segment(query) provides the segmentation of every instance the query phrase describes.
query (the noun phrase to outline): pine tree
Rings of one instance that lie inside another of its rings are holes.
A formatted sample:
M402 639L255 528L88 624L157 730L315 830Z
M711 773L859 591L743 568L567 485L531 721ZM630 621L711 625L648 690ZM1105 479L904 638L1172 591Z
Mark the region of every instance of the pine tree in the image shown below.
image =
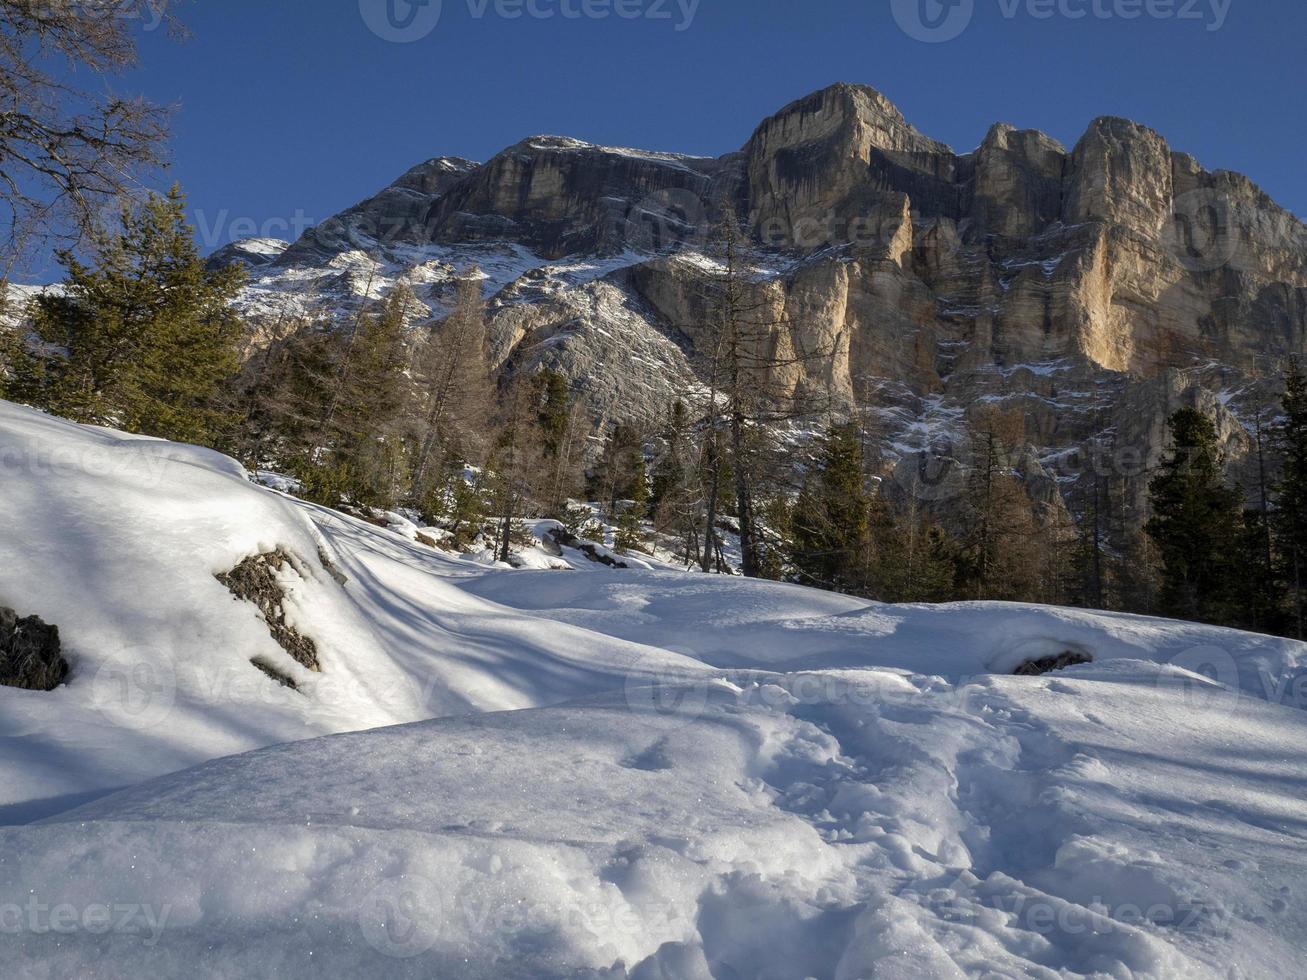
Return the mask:
M672 500L684 483L686 470L685 462L688 454L691 435L689 431L689 413L684 400L676 399L660 432L661 447L653 468L650 508L656 515L665 501Z
M491 488L495 516L498 522L496 553L499 562L510 563L512 543L521 533L520 523L531 500L541 472L541 441L539 431L540 400L538 383L532 377L518 376L507 382L500 407L499 436L489 461L489 469L493 475Z
M789 557L792 550L794 505L788 493L777 492L765 499L759 509L760 517L759 530L762 547L762 555L759 577L773 581L783 581L791 577L795 571Z
M479 478L470 484L462 472L450 475L450 489L448 495L450 502L447 512L447 521L452 543L455 548L462 548L472 543L480 532L484 516L484 492Z
M801 491L792 516L794 547L792 561L804 580L835 591L862 593L871 586L870 551L871 546L870 503L865 487L864 463L860 430L854 422L833 425L822 441L817 468Z
M225 425L217 404L220 387L236 375L241 327L231 304L243 281L239 268L208 271L185 221L185 198L175 186L166 196L152 195L139 209L123 208L118 229L97 228L90 241L90 264L85 264L69 251L59 253L68 275L61 295L44 294L36 303L35 330L43 341L67 353L24 368L31 399L40 406L78 420L109 423L138 432L181 441L212 442Z
M1253 420L1252 445L1256 479L1252 506L1244 511L1240 532L1240 551L1244 572L1235 579L1238 593L1239 624L1256 631L1268 633L1282 631L1285 591L1277 573L1276 563L1267 438L1261 415L1259 411Z
M962 500L958 579L962 592L970 598L989 600L1036 600L1044 583L1048 547L1041 548L1034 507L1019 473L1020 456L1018 450L1025 426L1020 415L990 408L978 413L974 421L973 448L965 495Z
M907 572L902 589L898 597L899 601L926 602L947 602L957 598L958 590L956 582L958 563L956 542L943 528L923 518L921 522L908 525L909 543L905 565Z
M1157 544L1148 534L1145 527L1132 524L1127 525L1123 533L1124 543L1119 561L1114 563L1114 575L1116 590L1116 600L1112 607L1139 614L1155 614L1158 610L1158 597L1160 590L1160 570L1161 561Z
M799 350L796 332L789 329L783 313L784 305L773 283L758 283L747 260L748 236L729 204L723 210L712 247L714 266L704 276L703 321L694 325L696 355L705 383L702 417L704 444L699 468L703 479L703 508L700 518L704 543L699 564L705 573L724 566L717 522L728 491L739 537L742 573L747 577L761 577L766 544L758 522L758 507L776 490L771 481L783 468L775 464L781 452L775 434L778 423L817 411L819 406L809 404L799 380L802 363L822 357L824 353Z
M581 402L573 398L567 379L558 372L546 369L536 376L537 395L539 406L536 419L541 441L541 502L549 515L559 519L566 514L568 497L576 491L582 482L587 423Z
M1148 615L1157 613L1161 563L1157 545L1146 531L1147 487L1142 497L1139 491L1144 475L1129 468L1112 473L1105 479L1104 512L1107 517L1107 535L1115 549L1106 564L1107 608Z
M1168 422L1174 448L1149 486L1153 515L1145 528L1160 552L1163 567L1160 598L1163 613L1200 622L1222 623L1231 621L1231 605L1241 533L1241 492L1224 486L1222 463L1215 427L1210 418L1194 408L1178 410Z
M603 502L610 515L617 516L619 502L633 498L635 494L637 459L643 466L643 437L635 426L626 422L618 422L608 436L601 454L591 474L591 495L593 499Z
M908 493L903 500L896 521L902 549L903 561L898 576L890 575L889 588L896 601L917 602L943 602L957 599L960 591L956 581L961 563L958 543L923 504L919 494Z
M339 348L337 371L331 385L331 398L322 428L322 442L300 474L310 497L333 506L346 496L358 507L393 507L407 482L408 462L400 424L407 400L407 366L406 325L415 301L409 289L401 286L395 289L379 307L361 311L348 335L334 334Z
M1107 475L1102 471L1103 445L1097 438L1090 448L1089 455L1093 463L1093 472L1089 474L1090 486L1076 536L1076 549L1072 562L1074 580L1070 590L1074 598L1080 605L1094 609L1108 609L1109 575L1109 541L1111 521L1111 503ZM1101 415L1097 424L1100 432L1106 427Z
M546 370L537 375L537 383L541 392L541 404L537 416L544 451L548 457L555 458L563 451L569 420L571 397L566 377L556 371Z
M642 542L641 521L648 509L649 495L645 462L642 451L638 451L638 457L633 461L632 470L631 497L625 504L619 522L618 532L615 543L618 550L628 552L640 549Z
M31 405L48 405L47 387L48 383L46 359L29 349L25 333L21 328L10 331L0 331L0 398ZM10 301L5 295L6 313Z
M1277 441L1283 460L1283 475L1277 490L1278 505L1274 522L1274 533L1280 556L1281 576L1289 594L1294 635L1300 639L1306 638L1307 591L1307 382L1296 359L1289 361L1284 377L1283 418L1277 433Z
M251 470L270 465L291 472L322 443L322 424L332 398L332 384L336 370L337 345L335 335L314 322L297 318L284 318L265 328L270 335L264 346L251 354L242 366L239 377L226 394L232 426L218 447L246 462Z
M701 565L703 558L701 521L704 510L704 482L699 461L702 446L696 434L690 408L682 398L673 402L661 429L653 463L650 508L656 534L672 536L687 567Z

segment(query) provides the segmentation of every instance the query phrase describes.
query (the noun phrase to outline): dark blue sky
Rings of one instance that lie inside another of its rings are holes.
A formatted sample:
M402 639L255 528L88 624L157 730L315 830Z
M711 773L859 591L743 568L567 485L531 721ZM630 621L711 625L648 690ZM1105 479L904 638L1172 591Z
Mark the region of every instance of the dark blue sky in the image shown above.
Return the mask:
M1307 151L1306 5L1299 0L952 0L953 10L934 0L699 0L692 20L685 13L697 0L530 0L549 20L526 14L523 0L443 0L438 24L426 34L433 8L411 10L405 0L199 0L177 8L195 37L178 45L158 31L143 33L143 67L122 84L176 106L173 177L188 191L206 249L256 229L287 238L286 225L324 218L383 186L411 165L438 154L482 159L529 134L559 133L597 142L716 155L740 147L760 120L795 98L840 79L875 86L896 102L917 128L962 150L974 148L994 120L1045 130L1070 146L1097 114L1125 115L1152 126L1208 167L1244 171L1296 214L1307 214L1302 165ZM388 15L416 15L406 44L384 40L367 23L392 33ZM924 18L939 17L952 40L927 44L906 32L927 35Z

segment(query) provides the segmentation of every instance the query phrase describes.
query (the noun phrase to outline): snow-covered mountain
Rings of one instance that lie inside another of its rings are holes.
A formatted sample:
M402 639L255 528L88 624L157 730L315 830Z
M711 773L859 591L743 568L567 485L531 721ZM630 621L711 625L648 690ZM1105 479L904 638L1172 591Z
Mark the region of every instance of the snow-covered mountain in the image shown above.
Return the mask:
M1086 483L1084 460L1110 445L1114 471L1135 518L1144 513L1145 471L1163 449L1165 417L1184 404L1213 413L1235 462L1249 447L1243 421L1268 405L1284 358L1307 349L1307 229L1242 175L1208 171L1143 125L1112 117L1096 120L1071 151L1042 133L996 124L978 149L961 154L915 130L889 101L869 87L839 84L795 102L762 123L742 150L715 159L591 145L563 137L530 137L481 164L443 157L419 165L377 194L311 230L280 253L266 240L230 246L215 261L240 261L253 271L245 305L270 317L323 305L339 310L407 281L436 318L446 311L456 270L474 262L486 273L495 363L504 371L558 370L585 396L598 427L617 419L655 421L694 383L705 312L694 274L728 203L753 235L758 318L772 323L793 350L822 352L787 381L834 397L861 417L881 451L880 472L904 484L935 456L963 456L975 414L998 404L1025 419L1025 477L1032 496L1076 510Z
M231 460L208 451L81 426L0 402L0 458L7 523L0 540L0 605L59 627L71 674L55 691L0 690L0 976L837 978L888 977L1294 977L1307 941L1302 773L1307 762L1307 646L1287 640L1125 615L1000 604L895 607L789 586L651 567L614 570L565 553L570 571L520 571L442 553L416 540L416 528L382 529L258 486ZM275 554L276 616L235 595L233 568ZM273 637L288 628L315 654L297 659ZM1013 672L1059 659L1081 665L1033 677Z

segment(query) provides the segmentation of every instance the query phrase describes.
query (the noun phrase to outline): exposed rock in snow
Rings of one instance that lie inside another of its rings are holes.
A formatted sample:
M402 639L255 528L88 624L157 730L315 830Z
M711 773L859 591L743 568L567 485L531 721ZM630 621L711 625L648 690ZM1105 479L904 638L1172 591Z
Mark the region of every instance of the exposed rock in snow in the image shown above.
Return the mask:
M1025 661L1013 672L1018 676L1039 676L1072 667L1092 663L1092 657L1086 654L1068 651L1054 656L1049 656Z
M627 569L629 565L615 556L604 547L596 543L583 541L556 522L550 522L556 524L543 532L546 540L556 548L560 556L564 553L564 549L571 549L579 552L588 560L610 568Z
M69 666L62 654L58 628L46 623L34 616L20 618L14 610L0 607L0 686L39 691L51 691L63 683L69 673Z
M308 670L321 672L316 642L287 624L285 607L286 591L278 579L281 574L293 574L303 579L297 561L282 548L246 558L231 570L214 576L238 599L252 603L259 611L273 638L295 661Z

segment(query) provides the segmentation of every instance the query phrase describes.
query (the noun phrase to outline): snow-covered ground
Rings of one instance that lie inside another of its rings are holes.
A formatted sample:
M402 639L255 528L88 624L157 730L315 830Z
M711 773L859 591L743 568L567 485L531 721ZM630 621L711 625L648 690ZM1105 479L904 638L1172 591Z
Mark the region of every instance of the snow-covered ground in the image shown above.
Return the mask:
M571 571L506 569L463 558L252 484L236 464L212 452L72 425L0 402L0 603L59 625L73 674L51 694L0 689L0 977L613 977L653 978L1075 977L1294 977L1307 950L1307 648L1290 641L1129 616L1009 605L894 607L788 586L646 568L612 570L568 553ZM306 671L275 644L253 606L236 600L213 575L279 546L295 559L281 574L288 622L318 643L322 673ZM1038 678L1010 675L1022 661L1071 651L1095 662ZM249 663L271 661L300 687L283 688Z

